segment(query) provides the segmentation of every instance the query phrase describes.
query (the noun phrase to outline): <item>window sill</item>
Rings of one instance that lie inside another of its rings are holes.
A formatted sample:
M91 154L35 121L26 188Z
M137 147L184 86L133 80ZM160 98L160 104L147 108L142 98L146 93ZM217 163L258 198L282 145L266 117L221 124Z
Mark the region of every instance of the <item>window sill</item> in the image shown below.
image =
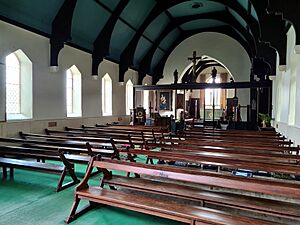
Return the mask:
M106 117L110 116L114 116L111 114L107 113L102 115L103 116L108 116Z
M14 122L26 120L31 120L32 118L24 116L26 115L20 114L6 114L7 120L7 122Z
M83 116L79 114L68 114L67 117L68 118L81 117Z

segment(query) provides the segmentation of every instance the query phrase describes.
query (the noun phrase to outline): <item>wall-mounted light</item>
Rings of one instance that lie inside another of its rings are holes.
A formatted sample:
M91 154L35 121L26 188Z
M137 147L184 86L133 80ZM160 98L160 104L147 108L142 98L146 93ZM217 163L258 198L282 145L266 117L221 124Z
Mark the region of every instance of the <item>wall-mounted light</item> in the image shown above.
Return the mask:
M118 82L119 87L120 86L123 86L124 84L124 82Z
M93 80L98 80L98 75L92 75Z
M286 72L287 68L287 66L285 65L279 65L278 69L279 67L279 71L284 72Z
M57 66L50 66L49 68L51 73L57 73L59 71L59 67Z

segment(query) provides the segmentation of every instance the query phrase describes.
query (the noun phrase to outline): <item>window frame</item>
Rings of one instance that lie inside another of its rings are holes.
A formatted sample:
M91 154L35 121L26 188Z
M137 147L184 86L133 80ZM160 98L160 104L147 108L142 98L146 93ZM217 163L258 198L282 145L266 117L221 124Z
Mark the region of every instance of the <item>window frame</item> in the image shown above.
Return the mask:
M133 101L134 103L133 96L133 84L131 80L129 79L126 83L126 115L130 115L130 111L133 107ZM128 94L132 94L132 96L128 96L130 95ZM130 92L131 89L131 93Z
M19 59L15 53L14 52L6 56L6 80L5 84L6 88L6 114L14 115L19 116L17 115L21 115L21 80L21 63ZM8 87L7 89L8 84L7 79L8 71L8 67L11 67L13 66L8 66L7 59L7 58L11 56L13 56L16 60L18 64L17 66L15 64L13 67L18 67L17 68L18 70L18 83L16 84L10 83L10 85L17 85L18 87L18 101L16 101L18 106L18 112L9 112L7 111L8 107Z
M33 117L33 66L32 62L24 52L20 49L12 52L4 57L6 58L13 54L18 61L19 67L18 65L19 75L19 97L18 95L19 101L19 108L18 113L11 113L7 111L7 99L8 101L7 94L7 81L8 71L6 71L5 76L5 102L5 121L11 122L15 121L24 120L31 120ZM7 68L7 61L6 63L6 70Z
M72 65L66 72L66 87L65 85L66 91L66 99L65 97L66 105L66 113L67 117L81 117L82 115L82 76L78 68L74 65ZM68 94L70 89L69 88L69 81L71 81L71 104L68 104L69 95ZM71 111L67 110L69 109L69 105L71 105ZM76 95L76 92L80 92L78 93ZM77 98L74 97L77 95Z
M214 89L209 88L205 89L205 108L208 109L212 109L214 103L215 109L221 109L221 90L220 88ZM206 81L206 83L212 83L213 81L212 77L209 77ZM216 79L216 83L220 83L221 81L221 80L218 76ZM214 98L211 96L210 95L213 94L214 96ZM215 100L214 102L213 104L213 100ZM207 97L208 95L210 96L208 97ZM217 99L216 97L217 95Z
M113 83L111 78L109 74L107 72L102 78L102 88L101 92L102 98L102 116L112 116L112 112L113 96ZM110 93L108 96L107 93L110 92ZM109 90L106 89L110 88L109 89Z

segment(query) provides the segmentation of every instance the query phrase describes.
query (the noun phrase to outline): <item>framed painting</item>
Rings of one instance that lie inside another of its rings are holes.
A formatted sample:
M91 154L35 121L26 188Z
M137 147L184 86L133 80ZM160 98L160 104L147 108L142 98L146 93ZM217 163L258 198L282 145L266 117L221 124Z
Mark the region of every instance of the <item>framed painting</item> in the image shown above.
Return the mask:
M162 91L160 92L159 93L158 101L159 109L160 110L171 110L172 104L172 92L170 91Z

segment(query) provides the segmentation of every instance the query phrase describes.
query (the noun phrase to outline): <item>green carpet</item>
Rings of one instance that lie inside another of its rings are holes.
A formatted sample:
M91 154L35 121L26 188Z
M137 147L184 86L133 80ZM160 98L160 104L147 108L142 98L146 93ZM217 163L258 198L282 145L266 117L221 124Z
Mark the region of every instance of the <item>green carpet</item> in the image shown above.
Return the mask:
M74 195L74 186L58 193L54 192L59 177L58 175L21 170L16 169L15 172L14 180L0 180L0 224L11 225L45 225L64 224L63 221L70 211ZM94 224L109 225L121 224L124 225L155 225L159 224L166 225L177 225L183 224L177 222L153 216L113 207L105 206L99 206L99 207L86 213L71 224L78 225ZM86 167L76 165L76 170L81 180ZM93 178L92 184L98 184L100 175ZM83 206L86 202L82 201ZM2 178L2 171L0 175Z

